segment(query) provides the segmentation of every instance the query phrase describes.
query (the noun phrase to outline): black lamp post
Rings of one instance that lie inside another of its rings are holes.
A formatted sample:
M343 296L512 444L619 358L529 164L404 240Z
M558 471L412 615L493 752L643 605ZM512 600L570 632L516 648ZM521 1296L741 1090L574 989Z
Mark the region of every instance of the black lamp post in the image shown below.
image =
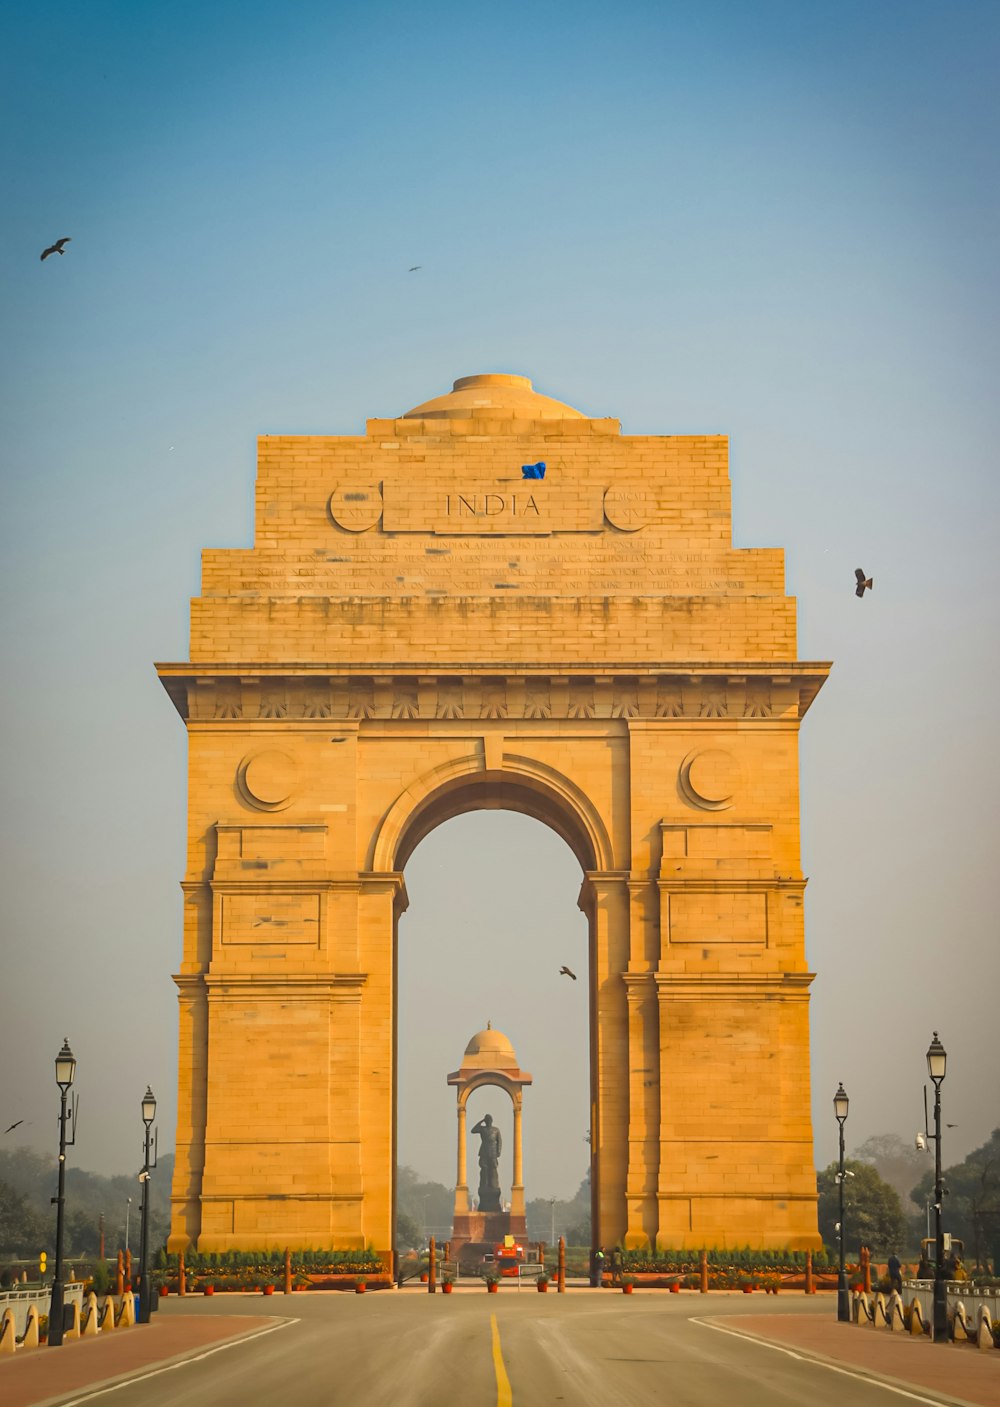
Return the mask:
M850 1304L845 1262L844 1192L845 1178L845 1148L844 1127L849 1109L849 1100L841 1082L834 1097L834 1108L839 1127L839 1171L838 1175L839 1199L839 1221L838 1226L839 1248L838 1303L838 1322L850 1322Z
M156 1165L156 1157L153 1149L151 1129L156 1114L156 1100L149 1086L142 1100L142 1118L145 1126L144 1163L140 1176L141 1190L141 1232L139 1306L138 1323L149 1323L153 1302L149 1268L149 1227L150 1177L151 1171Z
M935 1031L927 1055L928 1072L935 1088L935 1103L934 1110L935 1132L933 1136L935 1141L935 1270L933 1296L933 1340L948 1342L947 1298L944 1262L944 1237L942 1223L942 1202L943 1198L941 1140L941 1109L940 1088L946 1074L947 1054Z
M64 1218L65 1149L75 1143L76 1102L69 1106L69 1092L75 1076L76 1061L66 1039L55 1061L56 1082L60 1089L61 1099L59 1120L60 1126L60 1140L58 1166L58 1194L52 1201L57 1205L56 1256L49 1312L48 1345L59 1346L63 1343L64 1317L63 1242ZM67 1137L67 1123L72 1129Z

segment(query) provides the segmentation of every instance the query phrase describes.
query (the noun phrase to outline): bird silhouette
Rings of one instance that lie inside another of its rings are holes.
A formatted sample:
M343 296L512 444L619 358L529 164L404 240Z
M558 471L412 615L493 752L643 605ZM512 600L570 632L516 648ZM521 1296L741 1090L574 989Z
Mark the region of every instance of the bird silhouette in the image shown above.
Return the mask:
M71 242L71 237L62 237L43 251L40 257L41 261L43 261L52 254L57 253L62 256L65 252L64 247L66 243Z
M422 266L412 266L407 270L410 272L414 272L422 269Z
M857 581L856 594L861 599L864 595L865 589L873 589L873 579L866 577L864 570L859 567L855 573Z
M22 1119L13 1123L6 1129L4 1131L5 1134L11 1132L23 1123L25 1121Z
M570 970L567 966L563 965L560 969L560 975L566 975L576 982L577 979L576 974Z

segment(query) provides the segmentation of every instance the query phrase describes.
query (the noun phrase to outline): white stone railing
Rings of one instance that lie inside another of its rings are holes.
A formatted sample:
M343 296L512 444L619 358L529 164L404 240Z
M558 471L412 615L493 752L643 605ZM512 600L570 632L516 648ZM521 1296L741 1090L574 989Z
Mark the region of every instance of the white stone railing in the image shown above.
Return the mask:
M973 1319L977 1318L980 1307L985 1307L992 1323L1000 1322L1000 1287L976 1287L965 1281L947 1281L946 1286L947 1303L949 1317L956 1313L959 1302L963 1304L967 1315ZM909 1279L903 1281L903 1297L907 1305L915 1299L920 1303L921 1314L925 1322L933 1322L933 1299L934 1281L930 1279L921 1280Z
M29 1306L34 1304L40 1315L49 1315L51 1295L51 1286L22 1287L0 1291L0 1318L8 1307L13 1311L17 1336L22 1337L25 1331ZM75 1301L83 1309L83 1282L72 1282L65 1285L64 1294L64 1303L70 1307Z
M927 1279L903 1281L902 1293L893 1290L889 1295L879 1291L871 1295L859 1290L854 1293L852 1301L852 1317L855 1323L875 1328L904 1329L916 1335L930 1332L933 1321L934 1281ZM991 1350L996 1347L995 1329L1000 1325L1000 1289L971 1286L968 1281L947 1281L945 1285L949 1337L977 1343L980 1349Z

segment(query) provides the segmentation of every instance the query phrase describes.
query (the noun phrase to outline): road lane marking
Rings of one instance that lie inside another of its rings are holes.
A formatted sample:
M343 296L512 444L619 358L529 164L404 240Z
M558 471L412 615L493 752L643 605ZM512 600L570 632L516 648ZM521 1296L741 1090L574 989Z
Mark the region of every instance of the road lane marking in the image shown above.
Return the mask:
M745 1331L721 1326L693 1316L690 1322L784 1354L799 1361L812 1363L836 1373L857 1379L868 1384L932 1407L944 1407L955 1400L947 1397L927 1397L889 1383L885 1379L835 1364L820 1356L805 1352L799 1352L763 1339Z
M492 1348L492 1353L497 1385L497 1407L512 1407L512 1393L511 1388L502 1357L499 1331L495 1314L491 1314Z
M262 1329L208 1349L202 1352L105 1386L94 1389L75 1398L60 1401L59 1407L77 1407L77 1405L159 1375L203 1360L221 1351L248 1343L260 1337L300 1322L299 1318L287 1318Z

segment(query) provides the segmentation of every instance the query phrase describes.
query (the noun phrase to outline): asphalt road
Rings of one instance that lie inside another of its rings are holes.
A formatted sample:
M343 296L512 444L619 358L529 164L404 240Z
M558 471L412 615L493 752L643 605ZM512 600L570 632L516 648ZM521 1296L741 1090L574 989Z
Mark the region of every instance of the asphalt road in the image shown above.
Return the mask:
M183 1364L153 1369L130 1383L80 1394L73 1402L118 1407L242 1407L258 1404L328 1407L362 1403L372 1407L528 1407L559 1403L572 1407L718 1407L719 1402L739 1407L844 1407L900 1407L899 1392L719 1331L698 1321L724 1318L736 1326L741 1312L762 1313L761 1296L745 1309L739 1297L703 1301L662 1295L546 1295L508 1290L493 1297L481 1290L447 1297L410 1292L247 1299L224 1296L164 1301L159 1314L252 1314L264 1333L234 1346L212 1349ZM794 1312L830 1314L831 1303L827 1300L799 1302ZM785 1298L779 1312L787 1314L794 1306ZM929 1394L914 1399L923 1402L940 1400Z

